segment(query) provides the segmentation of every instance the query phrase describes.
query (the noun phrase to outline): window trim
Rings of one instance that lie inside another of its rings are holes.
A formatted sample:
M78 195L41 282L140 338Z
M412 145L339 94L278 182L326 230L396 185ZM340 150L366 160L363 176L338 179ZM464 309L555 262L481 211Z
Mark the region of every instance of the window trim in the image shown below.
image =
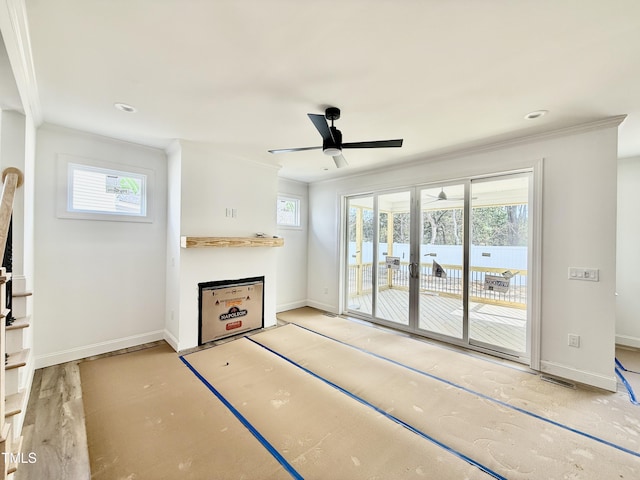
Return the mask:
M57 178L58 182L56 208L57 217L67 219L90 220L123 222L150 223L154 222L154 204L153 200L155 181L155 174L153 170L139 167L64 154L57 154ZM144 187L145 196L143 203L145 213L141 215L133 214L79 210L72 210L72 169L74 165L90 170L125 174L129 173L138 176L145 176Z
M277 196L276 215L276 225L278 229L286 229L299 230L303 229L302 222L302 197L296 195L283 193L279 193ZM297 205L296 214L296 225L282 224L278 223L278 205L281 200L288 200L295 201Z

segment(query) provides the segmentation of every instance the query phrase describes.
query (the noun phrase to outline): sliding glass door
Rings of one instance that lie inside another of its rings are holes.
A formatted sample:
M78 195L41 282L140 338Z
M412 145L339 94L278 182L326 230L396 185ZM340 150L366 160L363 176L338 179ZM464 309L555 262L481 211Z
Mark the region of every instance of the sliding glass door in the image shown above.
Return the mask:
M410 302L410 281L411 211L410 206L412 193L407 191L382 194L377 197L378 203L377 255L378 261L378 270L376 304L376 317L384 321L409 326L411 309Z
M355 197L347 199L348 221L347 305L349 310L376 318L380 321L409 327L410 313L410 278L409 269L411 226L411 191L403 191L362 197Z
M373 270L375 264L373 260L374 210L374 197L369 196L351 198L347 200L347 261L346 269L347 275L347 297L348 301L347 308L351 312L368 316L373 316Z
M385 325L456 344L499 353L506 356L524 359L529 357L529 327L527 274L529 270L529 201L531 172L438 184L347 198L346 313Z
M528 255L529 245L529 175L511 175L498 178L484 179L471 182L471 242L469 252L469 341L473 344L515 355L527 353Z
M420 251L419 258L419 277L418 330L434 335L451 337L460 340L464 339L464 307L463 296L464 266L464 230L465 216L464 211L465 187L464 183L420 189L420 225L418 242Z

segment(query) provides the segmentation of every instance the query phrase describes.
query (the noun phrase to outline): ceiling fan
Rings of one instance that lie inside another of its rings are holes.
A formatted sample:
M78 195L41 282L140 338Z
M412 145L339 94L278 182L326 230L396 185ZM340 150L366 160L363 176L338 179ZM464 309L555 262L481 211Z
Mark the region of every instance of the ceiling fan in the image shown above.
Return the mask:
M281 149L269 150L270 153L283 153L310 150L321 149L325 155L332 156L337 168L341 168L349 165L342 153L342 149L402 147L403 139L342 143L342 133L332 123L340 118L340 109L336 107L328 107L324 115L316 114L308 114L308 116L322 137L323 145L321 146ZM327 122L331 120L331 127Z
M429 202L425 202L428 203L433 203L439 201L453 200L454 201L460 200L464 200L464 196L449 197L444 190L444 187L441 187L441 192L436 196L428 194L425 193L425 195L432 198L433 200Z

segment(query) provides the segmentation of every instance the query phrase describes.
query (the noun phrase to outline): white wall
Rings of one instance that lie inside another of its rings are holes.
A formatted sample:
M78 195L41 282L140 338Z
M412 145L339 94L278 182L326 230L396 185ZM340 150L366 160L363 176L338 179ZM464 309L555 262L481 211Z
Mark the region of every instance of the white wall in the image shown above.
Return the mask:
M640 186L640 157L619 159L618 164L618 221L617 244L617 302L616 340L618 344L640 348L640 250L637 243L640 238L640 194L638 190Z
M41 367L105 352L162 338L165 325L165 270L166 248L167 159L163 151L64 128L44 124L37 133L35 176L35 242L34 311L38 318L34 327L36 366ZM156 183L153 187L154 222L143 223L61 219L56 216L57 181L56 168L56 154L64 154L154 170Z
M174 231L170 235L172 243L179 235L194 236L253 236L259 232L269 235L276 235L276 204L278 187L277 168L224 154L213 146L194 142L180 141L180 152L170 161L180 165L180 234ZM192 248L175 250L175 245L169 245L168 252L177 252L168 262L174 265L167 273L167 278L178 278L179 291L167 292L167 303L174 309L167 312L167 318L178 319L177 350L184 350L198 345L198 283L213 281L261 276L265 276L264 319L265 326L276 325L277 259L281 248L261 247L217 248ZM236 217L226 217L226 208L235 209ZM175 209L177 200L173 198L171 208ZM171 185L169 190L174 191L177 186ZM172 184L177 181L171 177ZM172 225L177 225L172 219Z
M166 299L165 322L165 333L164 337L175 350L179 350L178 341L180 337L179 316L175 313L179 312L180 294L180 253L181 191L181 157L182 153L180 142L176 141L167 149L168 167L167 231L166 240L167 255L166 264Z
M308 195L308 184L287 179L280 178L278 182L278 193L300 199L301 210L300 214L301 228L278 227L277 235L284 238L285 243L278 256L277 265L278 276L277 297L277 311L279 312L301 307L307 305L307 275L308 211L309 200Z
M341 311L340 238L341 196L375 190L486 174L531 167L544 158L543 188L541 326L541 369L546 372L611 390L617 389L614 368L615 323L616 181L617 127L621 119L616 118L561 132L425 160L405 166L310 185L308 290L310 305L337 313ZM569 266L600 268L600 283L569 281L566 274ZM567 346L567 336L570 332L581 336L581 348Z

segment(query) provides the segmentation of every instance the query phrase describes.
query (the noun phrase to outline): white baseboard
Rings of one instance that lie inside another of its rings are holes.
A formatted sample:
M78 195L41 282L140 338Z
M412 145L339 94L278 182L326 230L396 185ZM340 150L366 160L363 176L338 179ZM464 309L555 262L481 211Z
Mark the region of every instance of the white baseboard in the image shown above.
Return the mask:
M110 352L121 349L135 346L164 339L164 330L145 333L94 344L42 355L35 356L35 368L37 369L81 359Z
M306 305L307 306L315 308L321 310L336 314L339 314L338 310L336 309L334 305L329 304L325 304L323 303L310 300L307 300Z
M623 335L616 335L616 344L618 345L636 348L640 349L640 338Z
M177 353L178 351L178 340L172 333L165 329L163 338Z
M608 376L585 371L543 360L541 363L541 371L559 377L606 390L612 392L616 392L617 388L617 380L615 376L616 375ZM612 366L612 374L613 372L613 364Z
M273 315L265 316L263 322L263 326L264 328L268 328L277 325L277 317L275 313Z
M302 301L293 302L276 306L276 313L278 313L298 308L302 308L303 307L308 306L308 304L307 300L300 300Z

